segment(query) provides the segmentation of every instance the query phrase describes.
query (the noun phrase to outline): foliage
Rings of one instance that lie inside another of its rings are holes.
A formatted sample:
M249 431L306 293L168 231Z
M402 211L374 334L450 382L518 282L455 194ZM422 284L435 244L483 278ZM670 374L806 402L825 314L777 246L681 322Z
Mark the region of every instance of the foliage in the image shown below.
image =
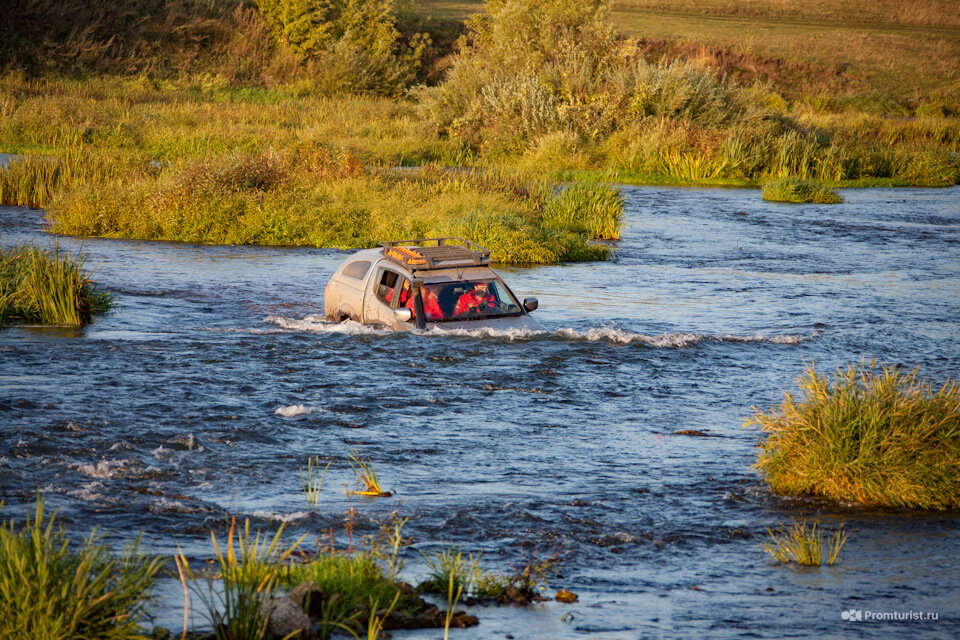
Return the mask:
M434 551L432 556L421 551L421 554L426 562L429 572L427 577L418 585L418 589L429 592L447 594L448 590L452 589L459 592L470 592L473 578L470 569L472 557L465 559L460 548L441 544L439 550Z
M778 202L807 203L830 204L842 203L843 199L833 190L817 182L795 178L787 178L763 184L762 196L763 200Z
M898 367L882 367L873 362L838 370L830 379L810 368L798 380L800 398L786 392L781 404L765 412L756 409L746 424L759 426L768 436L760 445L761 451L756 465L776 493L795 495L821 495L834 500L855 501L868 504L927 509L950 509L960 507L960 384L948 381L935 393L930 382L917 378L917 371L905 372Z
M53 251L45 251L37 247L21 245L8 249L0 247L0 326L11 321L34 322L45 324L81 324L91 322L93 314L102 314L108 310L112 302L110 294L98 289L83 267L85 257L81 254L72 256L55 244Z
M99 544L99 536L94 532L79 544L71 544L63 527L57 521L56 513L45 517L43 500L38 499L33 517L28 514L24 524L18 528L11 519L0 525L0 625L0 638L41 638L49 640L117 640L143 637L138 630L138 622L151 600L150 592L161 565L160 558L141 554L139 537L125 548L120 558L114 558L107 546Z
M308 457L308 466L306 474L300 469L301 482L304 495L310 505L316 506L319 502L324 477L332 462L328 462L321 472L320 469L321 461L319 456L314 457Z
M777 562L784 563L792 562L805 566L821 566L823 559L823 532L819 522L815 521L807 529L807 523L794 523L788 527L783 525L774 530L768 528L767 532L772 541L763 544L763 550L770 554ZM848 537L841 525L833 534L831 541L827 549L828 553L826 560L827 566L832 566L837 562L840 551Z
M324 602L322 627L325 635L337 629L355 618L358 612L371 602L383 603L393 602L402 609L405 604L398 585L384 575L375 555L371 553L340 554L330 551L309 556L305 562L292 565L282 575L282 585L294 586L306 581L314 582L327 596Z
M559 228L594 239L615 240L619 239L623 221L624 200L619 190L613 187L594 184L574 184L565 188L558 194L546 202L541 215L542 222L547 226Z
M324 94L354 93L399 94L416 78L429 37L419 32L405 39L397 27L398 17L394 0L256 0L257 4L270 23L276 37L313 63L314 80Z
M204 574L193 570L181 550L176 561L191 582L190 588L196 593L203 603L216 640L261 640L266 634L270 621L261 604L276 591L284 565L306 534L284 550L282 540L283 525L271 536L258 530L254 536L251 532L249 520L245 520L243 529L237 531L235 516L229 530L226 552L220 547L215 532L210 533L215 556L214 565L216 572ZM219 579L220 588L215 587ZM236 532L236 546L233 540Z

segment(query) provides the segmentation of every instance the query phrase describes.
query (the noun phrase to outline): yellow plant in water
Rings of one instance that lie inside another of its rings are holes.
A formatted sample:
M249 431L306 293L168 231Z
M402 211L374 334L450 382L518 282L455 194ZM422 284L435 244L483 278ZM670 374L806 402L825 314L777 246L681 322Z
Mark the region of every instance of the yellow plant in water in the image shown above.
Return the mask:
M818 520L814 522L808 528L806 523L794 523L788 527L783 525L779 526L776 530L766 529L772 541L763 544L763 550L770 554L777 562L784 563L794 562L806 566L818 566L822 565L824 546L823 531ZM834 532L828 550L827 565L831 566L836 563L840 551L848 537L841 526Z
M352 454L348 456L351 465L357 477L357 486L363 488L353 492L356 495L371 497L389 497L394 493L383 491L380 485L374 465L369 459L361 459L355 449Z
M319 471L321 462L320 457L308 458L308 466L306 475L301 467L300 473L303 492L309 504L314 506L318 504L319 500L319 495L325 475L333 461L328 462L318 476L314 475Z

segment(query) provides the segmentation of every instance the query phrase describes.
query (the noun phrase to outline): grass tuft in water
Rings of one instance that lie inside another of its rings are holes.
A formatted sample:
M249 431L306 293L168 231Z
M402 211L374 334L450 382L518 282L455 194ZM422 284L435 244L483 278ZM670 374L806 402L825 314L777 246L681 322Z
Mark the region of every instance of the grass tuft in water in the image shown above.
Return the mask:
M19 245L9 249L0 248L0 325L13 321L49 324L82 324L92 322L92 315L107 312L112 302L112 297L107 293L98 289L83 267L85 260L83 254L72 255L55 245L52 252L28 245Z
M358 490L352 492L356 495L371 497L388 497L393 493L383 491L379 482L374 464L368 459L360 458L358 452L355 450L348 458L357 478L357 484Z
M319 456L308 458L308 465L306 475L301 467L300 470L300 476L304 495L310 505L315 506L319 503L324 477L332 462L328 462L320 472L321 461Z
M785 392L782 403L766 412L756 409L744 426L757 426L766 433L756 465L776 493L792 495L818 495L840 501L853 501L873 505L927 509L954 509L960 507L960 385L948 380L936 391L929 381L918 378L917 369L907 373L899 367L881 367L874 361L839 369L831 378L817 373L812 365L798 380L800 397Z
M213 573L194 572L181 550L178 555L178 563L187 579L191 580L191 588L201 600L206 610L206 617L213 628L215 640L261 640L266 634L269 624L269 617L263 610L262 604L275 593L286 563L306 535L302 536L286 549L282 541L283 525L271 536L258 530L255 535L251 533L249 520L245 520L243 530L237 531L236 516L231 521L226 551L221 548L215 533L211 531L211 539L215 556ZM218 580L221 588L215 587Z
M762 190L762 199L766 201L800 203L833 204L843 203L843 199L833 190L816 181L793 178L786 178L764 184Z
M139 550L140 538L126 546L120 558L113 557L110 548L97 542L101 539L95 532L78 544L71 544L65 530L57 521L56 512L48 517L44 512L44 501L38 499L33 517L28 514L22 526L17 526L11 519L0 526L0 638L19 638L117 640L141 637L138 623L153 598L150 593L161 565L160 557L143 555Z
M770 554L779 563L795 563L805 566L822 566L824 548L823 531L819 522L815 521L808 527L807 523L795 523L789 526L781 525L776 529L766 529L772 541L763 544L763 550ZM840 551L848 537L841 526L832 534L827 551L826 565L831 566L837 562Z

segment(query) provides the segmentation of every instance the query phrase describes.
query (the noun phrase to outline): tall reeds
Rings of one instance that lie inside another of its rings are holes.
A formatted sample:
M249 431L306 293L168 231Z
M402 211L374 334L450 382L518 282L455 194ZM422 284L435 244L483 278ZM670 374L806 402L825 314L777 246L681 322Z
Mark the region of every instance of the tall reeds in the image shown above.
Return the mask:
M73 255L61 250L57 242L51 252L28 245L21 245L10 248L0 248L0 326L13 321L49 324L81 324L90 322L94 314L105 313L113 300L109 294L99 289L84 268L85 256L81 253Z
M768 436L759 445L761 449L756 466L776 493L795 495L820 495L837 501L854 501L867 504L925 509L950 509L960 507L960 384L948 380L936 391L930 382L919 378L917 370L907 372L898 367L881 367L873 362L840 369L830 377L817 373L812 365L798 380L800 397L785 392L782 403L766 412L756 409L745 425L756 425Z
M843 199L833 190L818 182L796 178L786 178L765 183L762 189L762 200L778 202L831 204L843 203Z
M833 533L826 548L827 554L824 559L824 547L823 530L818 520L808 526L806 522L796 523L789 526L782 525L775 529L766 529L771 541L763 543L763 550L780 563L794 563L804 566L820 567L825 558L827 566L832 566L837 562L840 551L848 538L841 525Z
M115 557L95 532L79 543L71 543L56 514L46 515L43 500L38 498L34 513L18 526L12 519L0 525L0 638L41 638L49 640L125 640L140 637L139 623L152 599L151 591L162 563L159 557L141 553L139 537L127 546L119 558Z

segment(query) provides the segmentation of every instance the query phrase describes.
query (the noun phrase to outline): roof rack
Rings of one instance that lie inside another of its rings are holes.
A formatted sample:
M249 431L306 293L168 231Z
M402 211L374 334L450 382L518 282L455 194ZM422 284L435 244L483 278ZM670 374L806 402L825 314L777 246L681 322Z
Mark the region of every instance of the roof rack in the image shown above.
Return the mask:
M460 237L443 237L406 240L380 243L384 256L412 270L425 270L486 265L490 263L490 251L474 243Z

